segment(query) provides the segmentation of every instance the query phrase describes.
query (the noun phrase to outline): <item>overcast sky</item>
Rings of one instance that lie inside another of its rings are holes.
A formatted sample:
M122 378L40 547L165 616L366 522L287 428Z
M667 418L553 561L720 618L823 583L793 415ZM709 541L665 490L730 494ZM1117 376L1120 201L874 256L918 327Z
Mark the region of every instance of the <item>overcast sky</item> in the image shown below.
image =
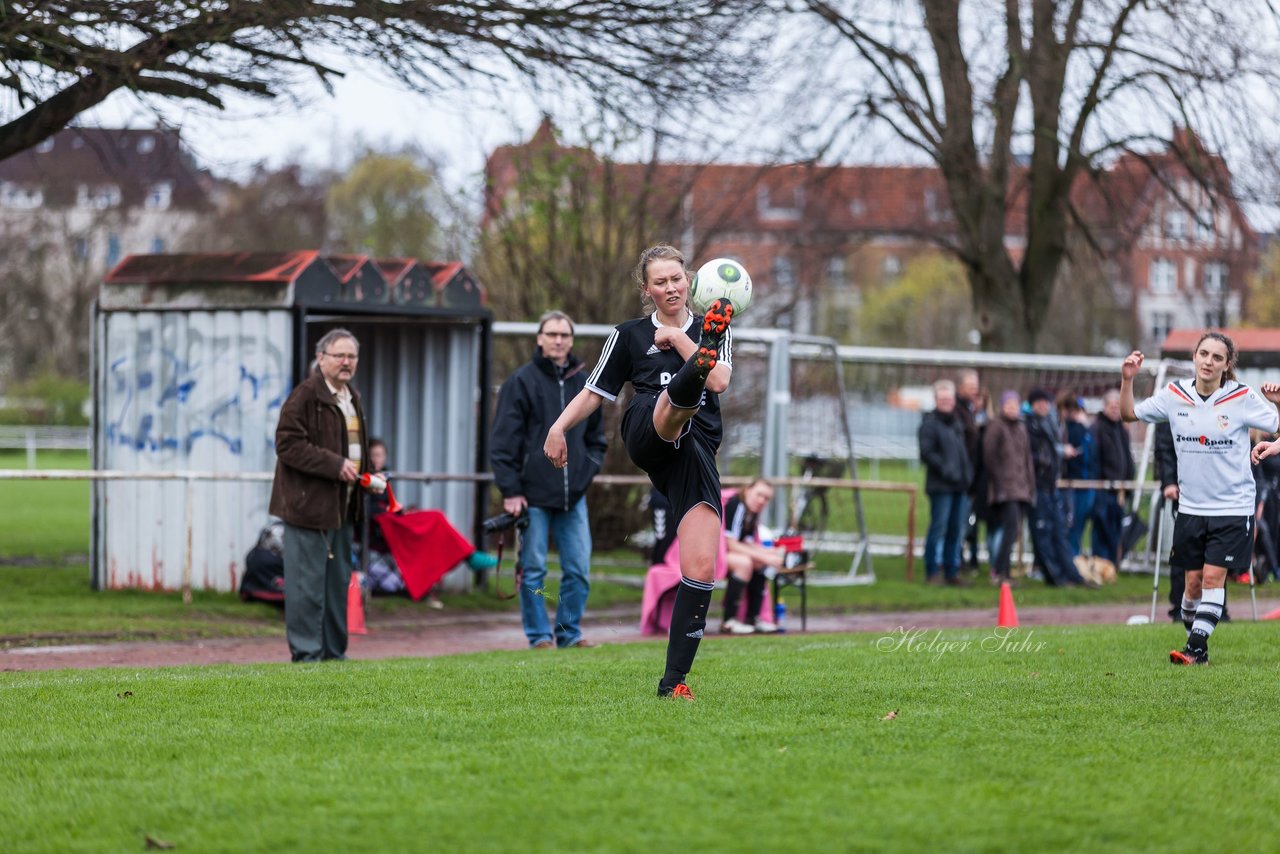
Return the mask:
M103 106L79 118L80 124L125 127L150 127L160 119L180 129L184 141L202 165L221 176L241 178L259 161L275 166L294 159L320 168L346 162L360 139L380 147L413 143L438 158L447 169L451 183L462 183L481 172L487 152L499 145L525 139L538 124L541 110L530 96L514 86L501 93L484 86L431 98L406 91L371 74L357 70L336 81L332 96L316 84L303 84L290 94L268 102L231 95L225 113L177 102L160 105L161 114L127 93L117 93Z

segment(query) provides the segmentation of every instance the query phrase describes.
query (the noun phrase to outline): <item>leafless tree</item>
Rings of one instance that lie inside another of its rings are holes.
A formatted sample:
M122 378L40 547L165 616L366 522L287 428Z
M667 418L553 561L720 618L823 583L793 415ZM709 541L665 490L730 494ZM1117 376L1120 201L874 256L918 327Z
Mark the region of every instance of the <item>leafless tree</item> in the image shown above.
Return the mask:
M482 76L502 77L514 74L539 82L571 80L621 106L630 92L698 94L742 80L753 50L742 26L765 5L755 0L605 0L551 4L537 0L433 2L426 0L272 0L268 3L245 0L78 0L74 2L0 2L0 86L10 91L17 113L0 107L0 159L40 142L119 89L146 97L192 99L221 109L225 93L270 97L287 90L300 73L314 74L327 83L341 74L333 57L367 60L415 90L433 92Z
M809 91L831 91L827 128L837 126L836 137L887 129L903 146L935 164L944 176L956 224L947 246L965 264L984 348L1033 350L1045 322L1074 227L1090 225L1074 198L1079 186L1122 152L1147 153L1167 146L1176 126L1194 128L1213 150L1233 139L1247 139L1277 115L1269 96L1277 81L1277 12L1269 0L1243 0L1232 4L1201 0L783 0L787 9L819 25L812 43L821 54L805 84ZM1229 182L1198 146L1184 146L1180 152L1190 173L1212 192L1230 192ZM1011 223L1021 232L1016 247L1005 243Z

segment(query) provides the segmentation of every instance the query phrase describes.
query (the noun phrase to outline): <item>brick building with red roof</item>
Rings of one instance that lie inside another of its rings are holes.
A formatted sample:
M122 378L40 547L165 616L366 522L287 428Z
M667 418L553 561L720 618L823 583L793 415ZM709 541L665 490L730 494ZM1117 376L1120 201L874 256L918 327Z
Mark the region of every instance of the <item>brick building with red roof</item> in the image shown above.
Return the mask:
M486 163L485 229L494 225L513 201L520 174L539 158L571 159L608 182L620 199L638 198L658 224L654 239L669 239L695 260L727 255L745 263L756 283L757 308L744 320L851 341L862 296L870 288L893 281L913 258L949 251L956 243L952 213L941 172L931 167L653 163L608 163L586 148L561 146L550 121L545 118L529 142L496 148ZM1230 174L1221 158L1204 152L1194 134L1180 130L1169 150L1145 157L1126 155L1096 176L1081 178L1072 196L1085 245L1095 246L1119 304L1130 305L1143 347L1155 345L1175 326L1224 325L1238 322L1244 309L1245 277L1257 264L1259 239L1231 193ZM1016 261L1025 241L1024 187L1015 179L1006 220L1006 247ZM1193 180L1192 169L1212 191Z

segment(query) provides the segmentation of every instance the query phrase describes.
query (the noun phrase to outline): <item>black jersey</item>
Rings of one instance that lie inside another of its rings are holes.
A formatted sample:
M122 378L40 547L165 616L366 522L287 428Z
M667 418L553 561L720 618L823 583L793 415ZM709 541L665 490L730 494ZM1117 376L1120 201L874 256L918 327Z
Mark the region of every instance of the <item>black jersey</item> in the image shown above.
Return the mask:
M750 513L740 493L732 496L725 504L723 517L724 531L726 536L743 543L753 543L758 542L758 514Z
M586 383L586 388L611 401L615 400L626 382L630 381L638 394L658 395L686 362L675 349L659 349L655 343L655 334L659 324L657 314L619 323L604 345L600 358ZM694 425L701 430L713 449L718 449L722 436L722 426L718 395L704 390L700 408L693 420ZM732 331L727 329L720 348L719 360L732 368ZM701 316L692 316L682 329L696 342L702 320Z

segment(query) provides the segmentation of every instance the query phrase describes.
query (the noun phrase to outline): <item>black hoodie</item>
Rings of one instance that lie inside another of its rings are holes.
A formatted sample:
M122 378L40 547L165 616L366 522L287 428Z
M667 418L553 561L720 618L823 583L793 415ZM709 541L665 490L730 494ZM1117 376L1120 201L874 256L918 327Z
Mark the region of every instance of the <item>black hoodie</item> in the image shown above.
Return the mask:
M567 510L581 498L602 466L607 445L601 409L566 433L568 464L564 469L557 469L544 457L543 448L549 429L572 399L585 387L587 373L581 360L571 353L563 369L544 356L539 348L535 348L533 358L510 376L500 389L491 440L490 460L496 484L504 498L523 495L530 506L554 510Z

